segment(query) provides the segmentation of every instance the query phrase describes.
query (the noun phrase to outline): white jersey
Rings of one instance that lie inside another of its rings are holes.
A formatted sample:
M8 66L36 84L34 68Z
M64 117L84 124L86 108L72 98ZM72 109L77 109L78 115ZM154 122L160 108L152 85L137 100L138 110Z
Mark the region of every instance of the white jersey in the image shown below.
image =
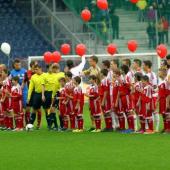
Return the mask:
M112 84L113 72L111 69L108 73L107 78L109 80L110 84L110 94L112 97L113 85Z
M158 82L158 80L156 74L154 72L150 72L146 74L149 78L149 81L152 86L157 86Z

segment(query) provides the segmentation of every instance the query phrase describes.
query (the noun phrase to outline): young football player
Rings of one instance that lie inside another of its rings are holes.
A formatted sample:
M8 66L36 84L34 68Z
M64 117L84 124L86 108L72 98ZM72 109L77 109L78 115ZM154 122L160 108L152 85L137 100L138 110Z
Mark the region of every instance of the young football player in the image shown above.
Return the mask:
M144 123L147 122L149 127L149 129L144 129L145 133L148 134L152 134L154 133L153 128L153 122L152 109L153 111L152 104L152 98L153 88L150 83L149 79L150 78L146 75L142 77L143 89L142 93L141 94L141 115L143 115L144 120L143 124L143 128L145 127Z
M141 106L142 108L141 103L141 93L143 89L143 86L141 80L143 75L141 74L143 73L137 72L136 72L134 76L135 76L135 83L132 88L132 101L134 106L134 110L137 115L140 122L141 128L139 131L140 133L141 131L144 132L145 127L142 126L146 124L143 124L144 121L143 116L143 115L140 114ZM137 126L137 122L134 124ZM135 128L137 131L137 127Z
M81 78L77 76L73 78L73 82L75 86L73 94L73 104L74 114L75 114L78 126L78 129L72 131L75 132L83 132L83 124L84 126L83 113L84 99L84 95L82 91L82 90L81 86L80 88Z
M158 95L157 90L158 81L157 78L156 74L152 71L152 62L149 60L145 60L147 61L143 61L143 69L145 73L145 76L146 74L149 78L149 82L152 86L153 88L152 99L152 103L153 113L152 113L154 117L155 127L155 131L158 132L159 130L160 120L159 113L157 111L156 104Z
M91 131L92 132L101 132L101 109L100 96L98 87L97 82L97 77L95 75L91 75L89 78L89 80L91 84L89 88L89 93L84 94L88 97L89 97L89 103L91 116L95 121L95 130Z
M101 105L102 111L104 115L105 123L106 126L104 130L102 131L113 131L112 125L111 108L111 104L110 87L110 82L108 78L107 79L108 71L107 69L102 69L101 72L101 78L100 91Z
M73 95L75 86L72 79L72 73L70 72L66 72L68 73L65 73L66 82L67 82L65 86L66 92L67 102L66 100L67 106L66 104L67 110L67 114L69 115L70 121L70 127L73 131L76 127L76 119L73 108Z
M134 132L135 128L134 119L134 114L132 104L131 87L131 83L135 83L133 82L131 82L130 79L129 74L128 76L129 71L129 67L126 65L122 65L121 68L122 73L120 85L119 83L120 102L121 102L120 112L126 113L124 114L126 115L129 129L124 131L126 133L130 133Z
M1 97L2 108L4 116L4 121L5 129L8 130L12 130L13 128L13 116L11 106L11 95L10 97L11 91L11 86L12 88L11 82L8 76L8 71L9 70L5 69L3 70L2 71L2 76L3 80L2 85L2 99Z
M168 112L167 111L166 102L167 102L166 98L167 100L167 91L166 86L167 88L167 82L166 78L167 74L167 69L163 68L160 68L158 73L160 80L158 87L158 97L159 109L159 113L162 115L163 119L164 127L162 132L166 132L164 133L170 132L170 125L169 116L170 116Z
M16 77L12 77L12 85L13 85L11 89L11 106L14 116L15 123L15 127L14 131L23 131L24 126L23 123L23 116L24 112L23 114L22 98L22 89L20 85L19 84L19 78L17 75Z

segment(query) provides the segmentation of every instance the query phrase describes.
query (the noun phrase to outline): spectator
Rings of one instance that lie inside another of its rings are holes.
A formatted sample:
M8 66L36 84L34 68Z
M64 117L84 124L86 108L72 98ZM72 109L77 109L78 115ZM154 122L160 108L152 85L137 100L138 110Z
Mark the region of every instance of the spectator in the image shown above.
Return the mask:
M164 37L166 41L167 44L168 42L169 36L168 38L169 33L168 35L169 24L168 20L163 16L162 18L163 26L164 33Z
M119 16L117 15L113 12L110 17L111 17L111 23L112 25L113 37L111 38L115 39L119 39Z
M148 28L147 26L147 31L149 42L149 48L154 48L155 50L156 44L156 29L154 24L153 23L149 23Z
M158 22L157 26L158 34L158 42L159 44L164 43L164 32L162 19L161 18Z
M147 14L147 18L148 22L155 22L156 15L155 10L153 7L154 6L150 6L148 11Z

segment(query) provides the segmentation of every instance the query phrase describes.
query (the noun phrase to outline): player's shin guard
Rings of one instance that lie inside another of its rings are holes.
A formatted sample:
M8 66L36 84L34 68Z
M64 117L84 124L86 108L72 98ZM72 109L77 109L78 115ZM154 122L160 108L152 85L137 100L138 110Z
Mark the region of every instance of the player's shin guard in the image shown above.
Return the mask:
M109 112L107 115L104 115L105 121L106 129L112 129L112 118Z
M140 123L141 129L141 130L145 131L145 120L143 116L139 116Z
M154 117L155 129L157 131L159 131L160 121L160 117L158 113L153 113Z
M120 128L122 130L126 129L125 128L125 118L123 113L120 113L118 116Z
M30 112L26 111L25 116L25 122L27 125L30 121Z
M70 127L71 129L75 129L75 125L76 121L75 123L76 119L76 118L74 114L71 114L70 117Z
M134 116L131 114L130 113L127 117L128 125L129 129L134 130L135 130L134 123Z
M32 113L31 116L29 124L30 122L30 124L34 124L36 117L36 113Z
M0 127L4 127L4 114L0 114Z
M95 119L95 123L96 129L101 129L101 117L99 116L95 116L94 119Z
M149 128L149 130L153 130L153 118L152 117L147 120Z
M40 110L38 111L37 112L37 127L40 127L41 126L41 122L42 114Z

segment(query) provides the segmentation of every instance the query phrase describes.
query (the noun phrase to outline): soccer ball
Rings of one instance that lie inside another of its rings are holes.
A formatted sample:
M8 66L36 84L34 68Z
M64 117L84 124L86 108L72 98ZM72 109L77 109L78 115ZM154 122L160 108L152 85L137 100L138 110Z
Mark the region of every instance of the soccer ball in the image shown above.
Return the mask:
M28 131L33 130L33 126L34 128L33 124L27 124L26 127L26 131Z

